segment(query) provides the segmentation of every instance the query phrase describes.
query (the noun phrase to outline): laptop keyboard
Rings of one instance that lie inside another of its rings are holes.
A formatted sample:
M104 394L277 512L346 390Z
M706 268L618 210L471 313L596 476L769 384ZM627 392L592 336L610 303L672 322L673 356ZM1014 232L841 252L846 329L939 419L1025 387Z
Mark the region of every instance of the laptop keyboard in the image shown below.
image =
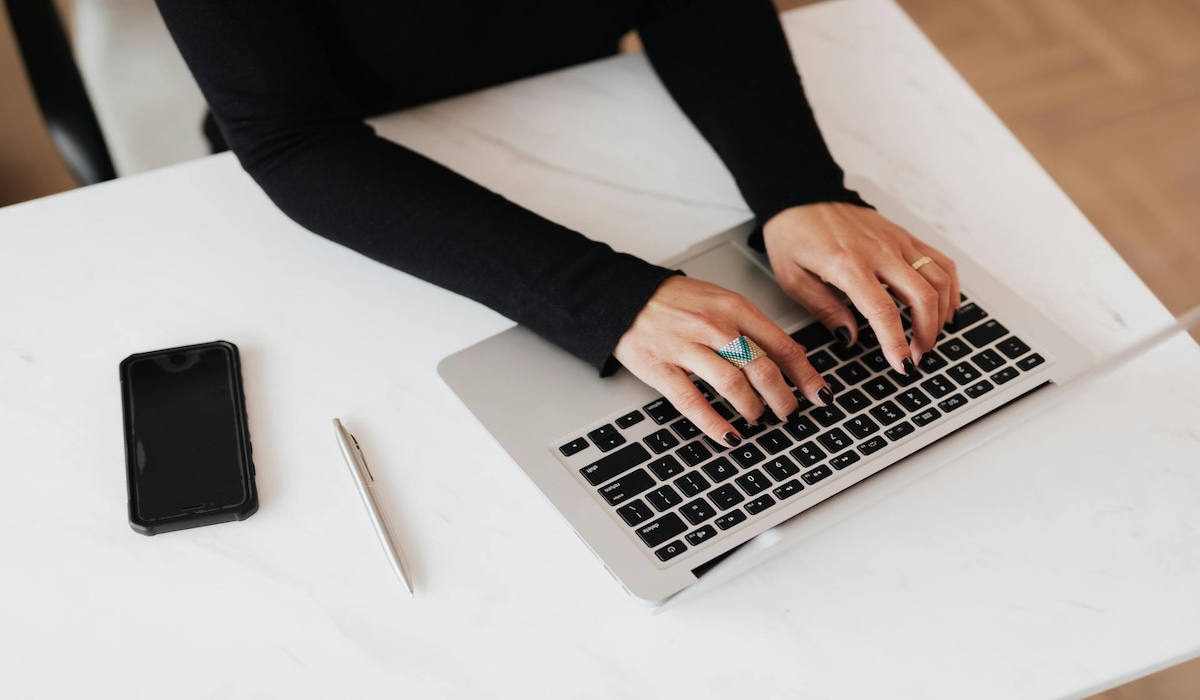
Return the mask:
M834 389L834 402L829 407L815 406L796 391L801 410L784 423L769 410L758 425L752 425L700 379L694 382L717 412L730 421L745 441L734 449L707 438L662 397L551 447L565 465L576 471L604 506L612 511L637 543L657 562L664 563L718 538L802 492L827 486L837 476L862 465L890 444L914 438L947 415L983 398L1000 386L1046 363L1045 358L964 295L953 324L946 325L934 349L922 356L917 375L905 376L891 369L872 330L861 316L858 343L845 348L818 322L790 335L807 348L809 361ZM901 318L911 336L911 323L906 309Z

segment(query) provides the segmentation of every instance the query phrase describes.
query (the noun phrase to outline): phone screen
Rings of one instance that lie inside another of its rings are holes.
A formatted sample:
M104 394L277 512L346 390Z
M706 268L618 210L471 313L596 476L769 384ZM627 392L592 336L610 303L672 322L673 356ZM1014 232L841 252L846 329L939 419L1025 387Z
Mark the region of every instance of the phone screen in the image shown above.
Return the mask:
M251 495L248 481L240 382L232 348L219 344L137 355L125 363L124 378L128 413L127 422L133 514L146 524L241 507Z

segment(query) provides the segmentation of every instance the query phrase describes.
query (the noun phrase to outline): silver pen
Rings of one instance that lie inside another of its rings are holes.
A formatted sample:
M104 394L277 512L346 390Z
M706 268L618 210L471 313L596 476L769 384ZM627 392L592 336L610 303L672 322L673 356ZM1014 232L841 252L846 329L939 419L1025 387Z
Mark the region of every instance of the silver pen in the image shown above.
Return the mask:
M413 588L404 556L395 539L373 489L374 480L356 439L342 424L336 417L333 422L340 448L353 476L378 537L393 569L410 596L414 595Z

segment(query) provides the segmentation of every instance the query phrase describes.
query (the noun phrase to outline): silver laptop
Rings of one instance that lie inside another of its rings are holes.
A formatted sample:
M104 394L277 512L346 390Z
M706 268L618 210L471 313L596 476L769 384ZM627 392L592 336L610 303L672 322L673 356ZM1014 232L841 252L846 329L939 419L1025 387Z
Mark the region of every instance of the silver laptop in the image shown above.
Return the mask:
M802 399L799 417L750 428L724 399L699 382L716 409L731 419L747 440L732 450L709 440L657 393L623 370L612 378L600 379L594 369L522 327L513 328L446 358L438 367L442 377L633 597L658 604L687 588L734 550L945 436L1047 383L1063 383L1087 371L1091 359L1085 349L980 267L867 183L854 183L881 211L958 262L964 298L955 322L922 359L918 378L903 377L889 368L864 321L859 344L847 350L777 286L765 257L745 246L751 223L720 233L664 265L742 293L807 348L810 360L836 389L833 407L817 407Z

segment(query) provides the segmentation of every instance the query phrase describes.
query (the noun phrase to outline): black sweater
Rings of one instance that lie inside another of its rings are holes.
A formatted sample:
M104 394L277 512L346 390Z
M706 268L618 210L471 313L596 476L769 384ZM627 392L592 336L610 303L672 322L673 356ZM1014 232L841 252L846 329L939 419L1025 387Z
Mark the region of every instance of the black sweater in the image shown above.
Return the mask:
M822 201L860 202L829 153L815 124L771 0L157 0L165 21L204 94L226 141L249 173L283 212L305 227L379 261L479 301L551 340L607 374L615 369L612 348L669 271L613 249L530 212L417 153L376 136L364 118L613 54L619 37L632 28L639 32L649 59L670 93L723 159L760 224L787 207Z

